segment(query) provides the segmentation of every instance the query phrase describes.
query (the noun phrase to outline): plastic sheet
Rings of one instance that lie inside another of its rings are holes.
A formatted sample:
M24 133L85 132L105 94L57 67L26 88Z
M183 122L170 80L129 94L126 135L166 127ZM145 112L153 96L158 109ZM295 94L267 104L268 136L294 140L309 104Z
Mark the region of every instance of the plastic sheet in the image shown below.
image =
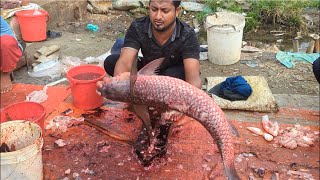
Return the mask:
M48 87L49 86L43 86L45 87L41 90L39 91L35 91L31 92L28 96L27 94L26 101L30 101L34 102L41 103L47 100L48 99L48 95L46 94Z
M62 63L57 60L50 60L52 61L45 62L38 65L34 67L33 72L28 72L29 75L33 77L41 77L50 76L53 80L53 78L60 77L63 72L64 72Z
M78 57L67 56L65 57L60 61L62 62L64 67L63 67L65 74L70 68L84 64L87 64Z

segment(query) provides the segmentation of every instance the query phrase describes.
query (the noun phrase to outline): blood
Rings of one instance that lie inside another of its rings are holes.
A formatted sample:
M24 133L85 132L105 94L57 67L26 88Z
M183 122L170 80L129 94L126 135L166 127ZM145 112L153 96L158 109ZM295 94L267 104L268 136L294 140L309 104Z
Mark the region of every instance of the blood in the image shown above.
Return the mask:
M0 149L0 153L2 153L16 151L16 148L14 144L11 144L11 150L8 145L4 142L4 143L1 144Z
M158 127L160 132L157 136L156 138L158 142L154 144L155 148L151 151L153 152L148 152L148 136L145 128L143 129L134 146L135 151L142 165L146 167L149 166L156 157L162 157L166 154L167 148L167 144L169 131L172 124L173 123L169 122L167 123Z
M74 76L73 75L73 79L82 80L91 80L96 79L102 76L101 74L92 72L87 72L85 73L81 73Z

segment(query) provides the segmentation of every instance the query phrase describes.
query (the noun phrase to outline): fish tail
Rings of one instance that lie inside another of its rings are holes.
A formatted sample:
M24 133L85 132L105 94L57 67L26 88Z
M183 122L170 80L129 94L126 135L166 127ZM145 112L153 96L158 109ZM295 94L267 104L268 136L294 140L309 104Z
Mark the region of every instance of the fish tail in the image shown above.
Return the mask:
M228 178L228 180L240 180L240 177L239 177L235 168L234 162L233 147L232 147L228 149L232 151L230 151L226 152L222 147L222 142L218 143L218 148L221 153L221 155L225 171L226 175ZM227 143L226 143L224 144L229 144ZM229 147L228 145L227 147Z
M232 165L228 167L225 168L227 177L228 177L228 180L240 180L240 178L237 173L233 162Z

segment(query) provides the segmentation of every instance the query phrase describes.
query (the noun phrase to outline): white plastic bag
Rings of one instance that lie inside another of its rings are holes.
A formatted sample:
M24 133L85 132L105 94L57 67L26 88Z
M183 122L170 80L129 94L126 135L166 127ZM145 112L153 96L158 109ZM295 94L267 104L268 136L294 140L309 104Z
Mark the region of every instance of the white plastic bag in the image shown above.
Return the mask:
M67 56L65 57L60 61L62 62L64 67L63 66L65 73L66 73L70 68L81 65L82 64L87 64L78 57Z
M106 59L110 54L111 56L111 50L108 51L108 52L97 57L95 58L99 59L99 66L103 66L105 58Z
M50 76L53 80L53 78L60 77L63 72L64 72L62 63L60 61L56 60L52 60L47 62L41 63L33 68L34 71L32 72L28 72L29 75L33 77L41 77Z
M36 10L35 10L33 14L34 16L37 15L42 15L42 13L40 11Z
M47 90L47 88L49 87L45 86L44 87L42 90L38 91L34 91L30 93L30 94L26 96L26 101L30 101L34 102L41 103L47 100L48 99L48 95L46 94Z

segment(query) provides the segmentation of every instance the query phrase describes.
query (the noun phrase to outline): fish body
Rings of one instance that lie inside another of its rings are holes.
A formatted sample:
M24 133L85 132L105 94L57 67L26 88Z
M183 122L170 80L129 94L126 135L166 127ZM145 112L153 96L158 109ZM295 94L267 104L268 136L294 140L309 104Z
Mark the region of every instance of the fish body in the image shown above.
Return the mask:
M161 109L174 110L182 113L198 121L206 128L213 138L218 146L219 150L220 150L226 173L229 179L240 179L238 176L234 167L234 150L233 137L227 120L223 112L210 96L203 91L182 80L166 76L157 76L137 75L135 82L134 87L130 89L130 73L123 73L118 76L111 78L106 78L100 86L98 84L98 91L100 91L102 96L112 100L132 103L150 106Z

